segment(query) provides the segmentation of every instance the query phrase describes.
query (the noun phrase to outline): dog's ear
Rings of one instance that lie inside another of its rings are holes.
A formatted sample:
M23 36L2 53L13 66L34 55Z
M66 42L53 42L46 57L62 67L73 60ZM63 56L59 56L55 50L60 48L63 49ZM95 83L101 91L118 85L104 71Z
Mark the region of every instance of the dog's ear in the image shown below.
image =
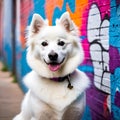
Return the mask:
M66 13L63 13L59 20L60 24L69 32L73 31L75 28L75 26L73 22L70 17L69 12L64 12Z
M31 27L31 31L34 33L38 33L42 27L46 25L46 23L42 17L38 14L34 14L32 20L30 27Z

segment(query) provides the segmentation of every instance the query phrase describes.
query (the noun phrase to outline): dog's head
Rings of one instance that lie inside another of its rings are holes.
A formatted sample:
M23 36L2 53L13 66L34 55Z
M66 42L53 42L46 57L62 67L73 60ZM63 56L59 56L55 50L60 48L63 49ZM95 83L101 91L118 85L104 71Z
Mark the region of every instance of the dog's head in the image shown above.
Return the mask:
M40 15L36 14L34 14L32 20L29 31L28 35L27 46L28 44L27 61L30 67L40 75L44 77L50 78L57 77L62 77L71 73L72 73L83 60L84 56L82 47L80 43L79 38L78 30L74 23L71 19L68 12L66 12L60 17L61 18L56 20L56 25L54 26L50 26L48 25L48 21L43 19Z

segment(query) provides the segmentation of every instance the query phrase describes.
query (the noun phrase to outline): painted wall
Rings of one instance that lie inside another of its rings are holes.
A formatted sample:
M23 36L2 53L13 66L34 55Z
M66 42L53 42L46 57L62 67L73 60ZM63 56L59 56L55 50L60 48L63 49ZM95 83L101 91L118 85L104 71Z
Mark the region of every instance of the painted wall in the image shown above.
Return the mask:
M26 86L23 83L22 79L25 75L25 74L29 72L30 70L29 66L27 65L26 58L26 47L25 43L26 39L26 33L29 16L31 12L33 7L32 0L17 0L16 3L16 26L15 30L16 44L15 50L16 48L16 72L19 84L24 92L28 91L27 90Z
M85 113L82 120L120 120L120 0L45 0L17 0L16 5L16 34L15 32L16 38L16 71L20 86L22 87L23 91L27 92L27 88L24 85L22 81L23 76L30 70L26 62L26 57L25 36L25 32L31 21L33 13L39 13L44 18L48 18L50 22L50 26L55 24L55 19L60 17L63 12L69 11L71 17L78 27L80 31L80 37L85 53L85 57L84 61L78 68L86 73L89 77L91 81L91 87L87 91L87 104ZM8 52L9 48L2 50ZM6 27L3 32L6 33ZM10 51L13 49L10 45ZM13 54L11 51L9 55ZM3 34L5 39L6 36ZM5 40L3 38L3 43ZM8 0L3 0L6 1Z
M13 54L12 49L12 23L11 25L12 21L12 5L11 1L4 0L3 4L2 4L3 6L1 8L3 13L1 14L3 15L2 18L1 22L4 22L0 24L3 24L1 25L3 32L1 37L3 38L3 41L1 42L2 44L4 59L4 61L10 70L12 70L12 52Z
M120 1L118 0L113 0L115 1L111 1L111 12L110 25L110 29L109 33L110 39L109 38L110 47L109 51L110 55L110 70L111 74L110 78L111 82L111 108L112 114L114 117L114 119L119 120L120 118Z

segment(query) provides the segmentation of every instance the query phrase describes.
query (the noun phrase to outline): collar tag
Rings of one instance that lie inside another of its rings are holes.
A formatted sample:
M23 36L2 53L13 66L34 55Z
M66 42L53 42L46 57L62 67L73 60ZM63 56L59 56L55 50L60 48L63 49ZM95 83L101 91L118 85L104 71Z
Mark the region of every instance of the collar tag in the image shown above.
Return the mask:
M68 86L66 86L70 89L73 89L73 87L70 82L70 75L68 75L67 78L68 82Z
M52 78L49 79L57 82L63 82L66 78L68 82L68 86L66 86L70 89L73 89L73 86L71 85L70 78L70 74L64 77Z

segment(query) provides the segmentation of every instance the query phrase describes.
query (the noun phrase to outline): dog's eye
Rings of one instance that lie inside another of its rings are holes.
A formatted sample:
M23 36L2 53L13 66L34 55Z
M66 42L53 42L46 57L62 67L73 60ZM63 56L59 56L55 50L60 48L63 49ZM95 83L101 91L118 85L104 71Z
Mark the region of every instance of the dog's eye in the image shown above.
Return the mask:
M41 43L41 45L45 47L46 45L47 47L48 43L44 41L44 42Z
M65 42L63 41L59 41L58 44L60 46L64 46Z

